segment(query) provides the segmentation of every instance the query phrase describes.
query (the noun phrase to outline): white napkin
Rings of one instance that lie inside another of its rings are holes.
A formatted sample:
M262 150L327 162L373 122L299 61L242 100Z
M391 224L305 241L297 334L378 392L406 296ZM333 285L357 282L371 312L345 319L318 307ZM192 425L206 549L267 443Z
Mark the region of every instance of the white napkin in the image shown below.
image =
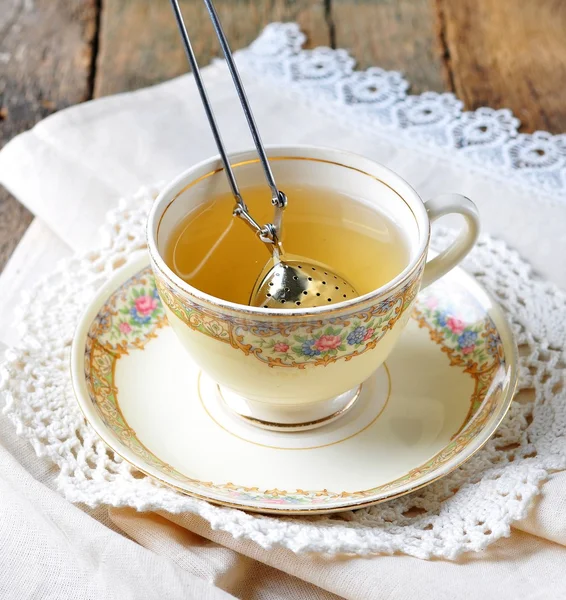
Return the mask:
M8 552L8 568L0 567L0 592L25 579L38 589L48 580L54 598L88 598L90 589L103 589L96 598L181 597L222 598L225 590L241 598L333 598L431 598L480 597L495 599L566 597L566 582L562 575L566 557L566 518L563 510L566 493L566 475L558 474L546 486L529 519L517 526L535 536L517 531L482 554L464 557L455 563L439 561L424 562L404 556L328 560L320 557L297 557L286 551L264 551L252 544L212 531L207 524L190 515L175 517L137 514L127 510L111 510L110 519L148 551L134 545L123 536L94 522L93 517L108 526L107 513L99 510L88 517L47 489L54 476L49 466L32 456L27 444L14 438L4 417L0 431L0 482L9 492L0 496L0 538ZM21 291L48 272L56 260L75 251L84 251L98 243L96 232L106 212L122 195L134 193L139 186L163 181L216 152L192 78L185 76L151 88L91 102L59 112L13 140L0 153L0 181L37 216L0 279L0 342L17 343L13 312ZM424 198L446 191L461 192L475 200L480 208L484 230L505 240L532 263L543 276L566 288L566 235L566 203L520 187L517 181L503 179L457 165L448 154L442 159L427 150L410 149L375 130L354 130L278 89L277 94L265 80L242 73L265 142L273 144L316 144L348 149L383 162L408 180ZM225 67L216 64L203 73L227 145L232 152L253 146ZM29 570L29 555L43 561L42 570ZM217 587L202 587L203 579Z

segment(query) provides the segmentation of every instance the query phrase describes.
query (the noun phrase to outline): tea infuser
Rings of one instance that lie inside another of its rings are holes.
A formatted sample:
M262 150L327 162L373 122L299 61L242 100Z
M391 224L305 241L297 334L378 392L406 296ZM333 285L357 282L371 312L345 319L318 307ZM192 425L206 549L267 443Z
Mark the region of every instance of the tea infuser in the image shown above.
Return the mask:
M277 186L253 115L230 48L212 1L204 0L207 9L224 55L255 145L267 184L270 188L274 213L273 222L260 226L250 214L241 194L222 139L200 72L181 12L178 0L170 0L187 56L224 168L236 205L232 214L246 222L270 251L272 256L260 274L250 295L249 305L267 308L312 308L342 301L359 296L352 285L325 265L299 257L285 257L281 243L283 212L287 204L287 197Z

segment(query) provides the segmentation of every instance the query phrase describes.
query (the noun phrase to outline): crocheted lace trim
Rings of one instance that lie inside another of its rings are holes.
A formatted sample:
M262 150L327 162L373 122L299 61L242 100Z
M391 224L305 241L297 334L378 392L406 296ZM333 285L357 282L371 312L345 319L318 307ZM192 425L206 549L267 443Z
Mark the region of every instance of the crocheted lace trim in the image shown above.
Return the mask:
M259 37L247 48L237 53L238 64L265 79L275 82L278 93L289 93L313 106L317 110L362 131L367 135L390 138L396 145L400 143L425 152L489 174L510 184L529 188L535 193L563 199L566 188L566 134L556 135L541 131L530 134L518 134L519 120L507 109L480 108L474 111L463 111L463 103L451 93L426 92L419 95L408 95L409 84L399 72L372 67L362 71L354 71L355 60L344 50L324 47L308 50L302 48L305 38L296 23L275 23L267 26Z

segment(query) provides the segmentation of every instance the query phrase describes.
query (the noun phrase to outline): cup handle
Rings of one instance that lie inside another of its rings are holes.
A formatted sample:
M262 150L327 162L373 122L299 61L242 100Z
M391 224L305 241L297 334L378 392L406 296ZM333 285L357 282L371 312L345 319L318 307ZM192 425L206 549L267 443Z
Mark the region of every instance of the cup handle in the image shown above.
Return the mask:
M465 220L465 227L454 242L437 256L426 263L421 286L421 290L444 275L459 263L470 251L474 245L479 235L479 213L475 204L465 196L454 193L442 194L424 203L431 223L443 216L453 213L461 214Z

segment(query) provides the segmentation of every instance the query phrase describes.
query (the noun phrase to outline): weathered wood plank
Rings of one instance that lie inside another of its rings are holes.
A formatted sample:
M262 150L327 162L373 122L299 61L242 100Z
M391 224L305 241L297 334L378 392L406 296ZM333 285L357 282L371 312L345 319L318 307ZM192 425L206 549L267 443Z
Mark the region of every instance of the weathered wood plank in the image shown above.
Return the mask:
M0 273L2 271L15 248L33 219L33 215L22 205L4 189L0 187Z
M156 83L187 72L188 67L170 5L167 0L132 0L110 1L104 0L100 31L100 44L95 89L95 97L134 89ZM297 21L308 36L310 45L326 45L330 43L324 0L218 0L215 4L233 51L249 44L266 24L275 21ZM209 18L202 0L181 0L181 6L191 40L200 65L207 65L213 56L220 56L220 50Z
M510 108L521 121L526 132L541 129L557 133L566 132L566 106L564 88L566 80L566 3L562 0L538 0L534 2L519 0L438 0L440 22L449 62L449 68L456 93L465 103L467 108L472 109L485 105L495 108Z
M438 42L436 16L434 0L331 0L331 19L336 47L348 49L356 60L358 68L362 69L372 66L379 66L386 69L402 71L412 85L411 90L415 94L426 90L443 91L447 88L443 74L443 66L442 49Z
M34 125L38 120L59 109L90 98L90 80L93 42L95 38L97 9L95 0L34 0L0 0L0 67L2 74L0 78L0 147L15 135ZM32 219L32 215L4 190L0 188L0 271Z

